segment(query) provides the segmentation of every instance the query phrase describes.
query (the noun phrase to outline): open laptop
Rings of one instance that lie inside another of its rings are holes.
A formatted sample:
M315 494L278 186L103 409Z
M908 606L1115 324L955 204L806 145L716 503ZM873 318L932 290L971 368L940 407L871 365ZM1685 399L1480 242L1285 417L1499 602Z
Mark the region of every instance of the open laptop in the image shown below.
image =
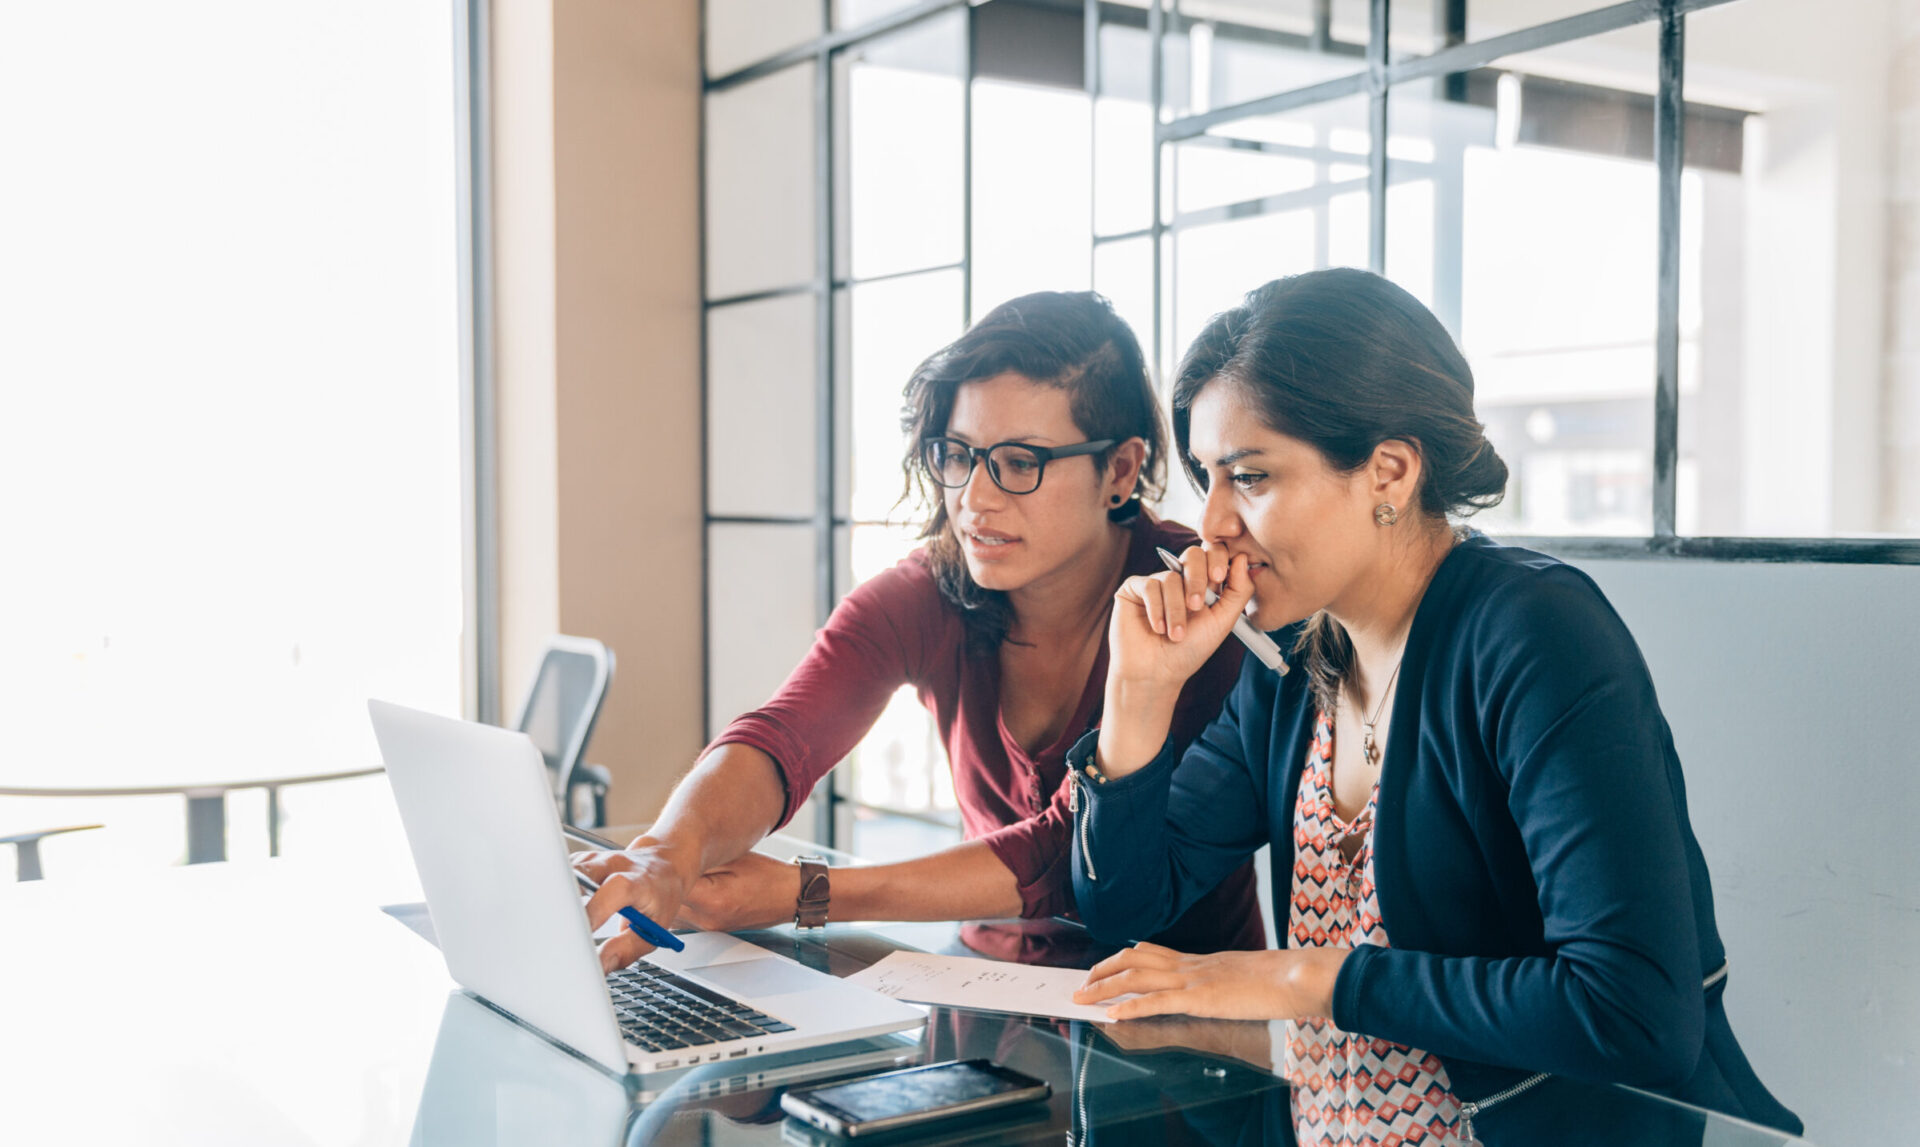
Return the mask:
M429 714L374 700L369 710L440 948L453 979L489 1004L611 1071L645 1074L900 1031L925 1023L923 1011L800 964L722 933L686 933L684 953L657 951L630 969L603 976L570 866L543 761L533 743L521 733Z

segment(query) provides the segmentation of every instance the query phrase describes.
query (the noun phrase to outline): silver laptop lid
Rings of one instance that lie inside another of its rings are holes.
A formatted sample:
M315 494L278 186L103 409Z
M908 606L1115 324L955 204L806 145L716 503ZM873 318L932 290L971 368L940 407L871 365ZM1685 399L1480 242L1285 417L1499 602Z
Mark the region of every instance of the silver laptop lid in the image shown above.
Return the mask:
M628 1059L612 1013L610 999L580 904L539 751L524 734L432 715L373 699L369 711L438 940L452 978L475 994L615 1072L627 1072Z

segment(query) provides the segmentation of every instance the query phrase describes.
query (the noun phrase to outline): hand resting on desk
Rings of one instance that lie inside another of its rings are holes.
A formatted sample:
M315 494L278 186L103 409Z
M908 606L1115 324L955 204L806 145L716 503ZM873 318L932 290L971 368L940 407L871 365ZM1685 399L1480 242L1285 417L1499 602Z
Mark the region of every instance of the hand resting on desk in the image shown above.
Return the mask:
M1330 1018L1334 981L1349 950L1334 948L1221 952L1204 955L1187 954L1144 941L1097 964L1074 997L1076 1003L1093 1004L1132 992L1138 996L1109 1007L1108 1016L1115 1020L1172 1014L1232 1019L1291 1019Z

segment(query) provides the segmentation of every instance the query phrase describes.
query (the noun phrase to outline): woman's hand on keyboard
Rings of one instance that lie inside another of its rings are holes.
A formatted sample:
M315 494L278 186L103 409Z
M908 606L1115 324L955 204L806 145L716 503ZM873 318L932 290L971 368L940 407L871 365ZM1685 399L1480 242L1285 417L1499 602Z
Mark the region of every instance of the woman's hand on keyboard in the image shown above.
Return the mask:
M678 858L671 848L640 838L625 850L574 853L570 858L574 868L602 886L585 904L590 928L596 930L623 907L632 907L668 929L681 913L686 884ZM609 972L628 966L655 949L630 928L624 928L601 944L598 952L603 970Z

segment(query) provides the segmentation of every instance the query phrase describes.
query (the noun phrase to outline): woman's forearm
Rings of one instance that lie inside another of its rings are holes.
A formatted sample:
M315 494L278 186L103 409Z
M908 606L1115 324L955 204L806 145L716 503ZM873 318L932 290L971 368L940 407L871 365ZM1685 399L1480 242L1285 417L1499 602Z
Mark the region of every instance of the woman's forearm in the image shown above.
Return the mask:
M832 871L830 921L869 920L931 921L1006 918L1019 916L1024 905L1016 877L984 842L970 841L935 854L898 863L840 868Z
M707 754L675 788L658 818L630 847L656 847L674 857L675 865L689 882L705 871L741 857L776 827L785 808L785 785L771 756L746 744L728 743Z
M1114 779L1133 773L1151 762L1160 752L1169 737L1179 696L1179 689L1144 687L1123 682L1109 675L1095 761L1105 775Z

